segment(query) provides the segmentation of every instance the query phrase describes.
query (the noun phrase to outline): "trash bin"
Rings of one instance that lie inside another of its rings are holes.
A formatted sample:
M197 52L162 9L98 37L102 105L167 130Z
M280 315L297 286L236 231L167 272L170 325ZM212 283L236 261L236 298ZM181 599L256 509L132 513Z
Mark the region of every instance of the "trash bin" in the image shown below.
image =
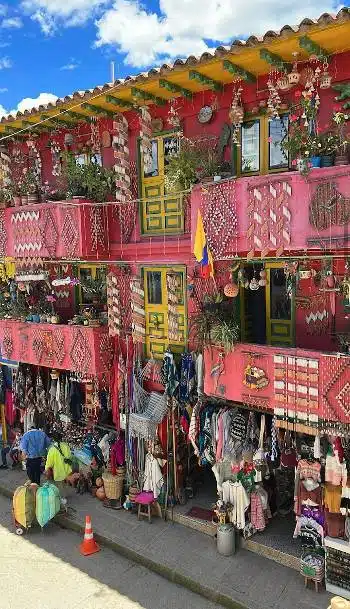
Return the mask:
M218 553L224 556L229 556L235 553L235 532L233 524L222 524L217 526L217 547Z

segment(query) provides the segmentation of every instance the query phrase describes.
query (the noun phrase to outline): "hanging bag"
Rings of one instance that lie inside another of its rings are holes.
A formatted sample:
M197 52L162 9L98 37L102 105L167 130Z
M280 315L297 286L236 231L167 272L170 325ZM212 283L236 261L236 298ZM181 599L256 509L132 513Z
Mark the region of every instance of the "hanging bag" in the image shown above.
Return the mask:
M253 457L253 462L255 467L262 467L266 462L265 452L263 446L265 427L265 415L262 415L261 419L261 423L259 439L259 444L258 448Z

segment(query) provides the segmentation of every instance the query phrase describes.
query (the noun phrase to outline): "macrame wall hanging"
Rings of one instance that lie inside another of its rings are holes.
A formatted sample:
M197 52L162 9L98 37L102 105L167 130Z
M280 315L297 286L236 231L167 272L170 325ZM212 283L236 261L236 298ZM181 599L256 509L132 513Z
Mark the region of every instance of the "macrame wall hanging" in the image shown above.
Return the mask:
M153 159L152 156L152 119L149 111L146 105L140 108L140 135L141 141L140 150L141 150L143 166L145 173L151 172Z
M112 273L107 274L107 296L108 318L109 336L119 336L121 327L121 319L120 300L117 277Z
M179 301L179 297L180 281L179 275L172 273L167 273L166 277L167 287L168 309L168 338L170 342L177 342L182 340L182 335L180 330L179 317L178 307Z
M237 236L238 224L236 205L236 184L234 179L226 182L207 185L202 189L201 206L201 212L206 233L208 244L214 260L219 258L230 251L232 254L234 240Z
M247 208L248 218L248 225L247 236L250 249L247 258L254 258L256 249L261 253L261 258L266 258L270 251L275 251L277 256L281 256L285 248L289 248L291 241L291 232L290 228L291 214L289 207L292 193L292 189L290 183L287 180L272 182L267 181L259 186L249 187L249 203Z
M348 223L350 219L350 198L346 197L340 193L336 185L332 182L328 182L317 185L315 192L312 196L309 206L309 221L311 225L319 230L323 230L336 225L343 225Z
M145 342L145 320L144 297L144 290L141 281L137 278L132 278L130 282L131 294L131 307L132 329L132 336L134 342Z

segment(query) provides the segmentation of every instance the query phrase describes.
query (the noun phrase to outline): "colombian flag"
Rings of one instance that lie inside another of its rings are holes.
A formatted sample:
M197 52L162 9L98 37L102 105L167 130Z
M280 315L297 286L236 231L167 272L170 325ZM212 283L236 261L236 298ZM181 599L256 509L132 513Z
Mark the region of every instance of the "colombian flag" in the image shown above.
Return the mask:
M202 218L200 210L198 208L197 219L197 224L193 252L197 261L201 264L201 273L204 278L213 277L214 275L214 267L212 255L208 246Z

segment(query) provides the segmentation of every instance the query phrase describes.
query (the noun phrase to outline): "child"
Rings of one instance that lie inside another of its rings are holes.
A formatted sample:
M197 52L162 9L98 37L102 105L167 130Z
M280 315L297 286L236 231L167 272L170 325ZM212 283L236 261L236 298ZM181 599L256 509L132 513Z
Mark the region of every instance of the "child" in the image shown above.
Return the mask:
M12 461L12 468L16 467L20 462L20 447L21 433L19 429L15 429L12 435L12 440L13 440L11 444L1 449L1 453L2 465L0 465L0 469L8 469L7 460L7 455L8 453Z

